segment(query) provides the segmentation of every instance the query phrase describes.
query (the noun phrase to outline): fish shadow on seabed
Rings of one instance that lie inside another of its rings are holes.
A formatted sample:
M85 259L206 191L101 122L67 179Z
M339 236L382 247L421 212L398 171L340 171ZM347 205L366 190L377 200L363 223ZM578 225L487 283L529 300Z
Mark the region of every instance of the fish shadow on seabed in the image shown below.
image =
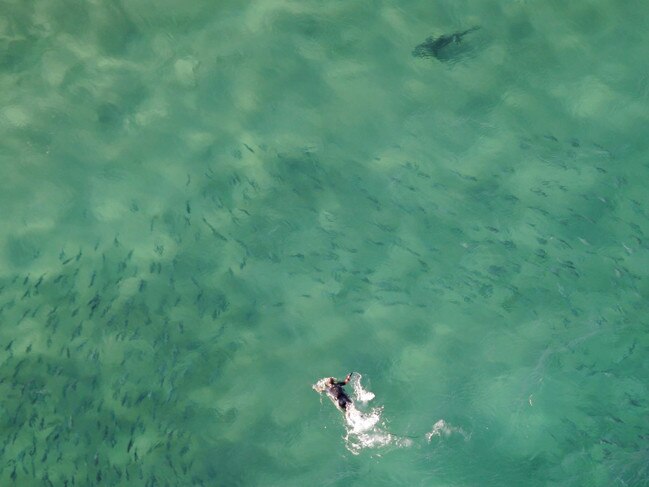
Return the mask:
M413 49L412 54L414 57L425 58L435 58L440 61L445 63L452 64L474 57L481 45L479 37L470 36L470 39L465 39L466 36L481 29L479 25L472 28L450 34L444 34L438 37L431 36Z

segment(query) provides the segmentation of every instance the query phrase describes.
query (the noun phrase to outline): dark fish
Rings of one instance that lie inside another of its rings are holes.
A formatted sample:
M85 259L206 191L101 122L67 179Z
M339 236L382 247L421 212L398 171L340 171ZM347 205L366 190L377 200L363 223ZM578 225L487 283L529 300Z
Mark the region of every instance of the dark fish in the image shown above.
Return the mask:
M475 26L467 30L447 35L443 35L437 38L429 37L425 41L414 48L412 55L416 57L434 57L439 59L442 52L446 47L452 44L459 44L464 36L479 29L479 26Z
M101 300L101 299L98 293L96 293L91 300L88 301L87 305L91 307L91 316L95 311L97 307L98 307Z
M228 241L228 239L216 230L215 227L208 222L204 216L202 219L204 222L210 229L215 237L217 237L222 240L226 242Z
M42 274L37 281L34 286L35 289L39 289L37 288L42 284L45 274Z

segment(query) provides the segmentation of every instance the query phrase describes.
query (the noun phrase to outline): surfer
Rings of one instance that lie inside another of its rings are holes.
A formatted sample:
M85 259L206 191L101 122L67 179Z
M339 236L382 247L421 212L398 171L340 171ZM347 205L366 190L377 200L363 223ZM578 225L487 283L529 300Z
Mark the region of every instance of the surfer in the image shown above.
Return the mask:
M324 385L324 390L336 405L342 412L346 412L348 405L352 404L352 401L343 388L350 380L353 372L350 372L346 377L344 381L338 381L333 377L326 378Z

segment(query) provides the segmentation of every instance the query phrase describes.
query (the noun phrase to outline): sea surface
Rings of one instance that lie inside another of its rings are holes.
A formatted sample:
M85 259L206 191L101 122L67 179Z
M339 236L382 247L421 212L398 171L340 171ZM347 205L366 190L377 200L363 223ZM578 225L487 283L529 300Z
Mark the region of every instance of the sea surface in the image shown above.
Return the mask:
M0 486L647 486L649 479L649 6L646 0L441 0L437 1L195 0L0 0ZM343 415L311 386L332 375L341 380L352 370L353 414ZM479 26L429 57L413 56L415 46Z

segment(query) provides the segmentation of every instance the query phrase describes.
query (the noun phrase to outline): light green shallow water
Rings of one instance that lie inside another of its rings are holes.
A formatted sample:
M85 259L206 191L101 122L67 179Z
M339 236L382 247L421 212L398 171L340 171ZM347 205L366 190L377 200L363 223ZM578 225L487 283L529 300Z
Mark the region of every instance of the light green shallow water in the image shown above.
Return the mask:
M347 1L83 2L0 0L0 412L0 485L211 485L649 486L648 376L649 168L647 164L649 5L640 1L527 1L351 2ZM342 416L310 389L318 378L357 370L383 410L382 430L411 441L349 452ZM446 60L415 58L410 51L427 37L466 29L480 24ZM445 432L430 435L442 419Z

